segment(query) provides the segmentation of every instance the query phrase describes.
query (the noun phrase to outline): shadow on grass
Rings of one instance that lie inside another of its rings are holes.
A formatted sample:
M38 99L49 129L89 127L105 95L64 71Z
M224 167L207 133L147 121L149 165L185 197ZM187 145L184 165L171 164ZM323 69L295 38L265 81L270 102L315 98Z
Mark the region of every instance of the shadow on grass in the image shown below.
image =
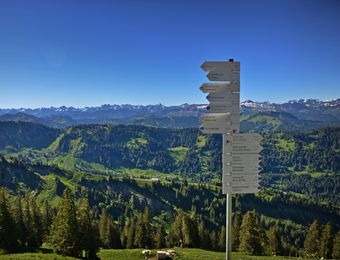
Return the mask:
M48 248L38 248L23 246L21 247L17 247L11 250L2 250L1 249L0 254L5 254L22 253L53 253L53 250Z

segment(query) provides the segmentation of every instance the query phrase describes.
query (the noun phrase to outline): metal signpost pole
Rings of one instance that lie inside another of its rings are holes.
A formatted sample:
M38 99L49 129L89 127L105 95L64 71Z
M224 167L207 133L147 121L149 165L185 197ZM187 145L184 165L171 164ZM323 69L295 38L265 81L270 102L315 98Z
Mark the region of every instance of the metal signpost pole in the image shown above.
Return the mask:
M210 102L207 107L208 113L204 114L200 117L201 124L200 128L204 134L222 134L223 139L222 150L222 193L226 195L226 259L231 260L231 240L232 200L232 194L251 193L256 193L259 189L259 164L260 162L259 153L262 149L260 143L262 138L259 134L253 133L239 133L240 125L240 63L231 59L228 61L206 61L200 66L207 74L208 79L213 82L201 84L200 90L204 93L208 94L207 98Z
M232 228L231 224L232 216L232 195L231 193L227 193L226 196L226 260L231 260L231 239L231 232Z
M231 260L231 231L232 203L232 194L228 192L227 194L226 192L226 260ZM224 172L225 165L226 163L224 154L228 151L226 151L227 147L225 146L227 139L227 138L226 134L223 134L222 137L222 175L225 171ZM222 186L223 184L223 175L222 177Z

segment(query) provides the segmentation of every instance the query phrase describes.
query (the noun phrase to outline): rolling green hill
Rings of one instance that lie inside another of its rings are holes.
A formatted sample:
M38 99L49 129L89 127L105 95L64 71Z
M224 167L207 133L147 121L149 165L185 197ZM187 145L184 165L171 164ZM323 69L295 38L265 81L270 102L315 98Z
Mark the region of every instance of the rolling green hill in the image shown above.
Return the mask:
M7 122L0 122L0 150L17 151L23 148L41 149L49 146L58 135L61 132L57 129L54 129L38 124L26 122L14 122L11 121Z
M178 209L182 209L189 214L195 213L209 232L219 233L225 219L225 198L221 193L221 137L217 135L204 135L196 129L173 129L128 125L80 125L61 130L52 129L36 124L20 122L2 122L0 126L7 138L0 139L0 147L4 147L0 161L0 186L8 189L12 201L18 195L31 194L41 206L47 201L54 207L58 205L61 196L66 188L74 194L76 203L86 196L97 219L105 209L114 220L122 225L140 213L145 207L149 208L153 226L163 224L169 228L169 224L174 218ZM233 201L235 216L244 214L248 211L255 209L260 217L261 225L267 229L272 225L276 226L283 241L296 249L302 247L307 228L314 219L323 224L330 221L336 231L340 229L340 173L339 146L340 128L326 128L305 133L299 132L264 132L262 159L262 190L256 194L234 195ZM39 140L39 145L34 145L35 140Z

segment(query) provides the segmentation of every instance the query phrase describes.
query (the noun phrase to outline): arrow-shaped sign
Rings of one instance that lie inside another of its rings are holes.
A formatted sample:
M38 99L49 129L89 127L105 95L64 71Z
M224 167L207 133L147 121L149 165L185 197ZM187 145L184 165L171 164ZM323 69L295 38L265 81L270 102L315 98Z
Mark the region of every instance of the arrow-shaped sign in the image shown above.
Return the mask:
M240 94L238 93L234 93L230 91L220 91L218 92L213 92L208 94L206 98L211 102L223 102L229 104L235 104L240 105Z
M223 102L211 102L207 107L207 111L208 109L209 113L231 113L238 117L239 117L240 109L240 107L238 103L234 104L230 104Z
M233 162L244 162L248 161L253 162L261 161L261 156L258 154L234 154L232 157Z
M219 134L230 133L232 130L230 126L231 125L219 126L221 125L215 126L209 126L201 125L200 128L201 131L206 134Z
M207 78L211 81L221 81L236 82L240 82L240 76L239 72L235 71L211 71L207 74Z
M205 83L201 85L200 90L205 93L209 93L223 91L240 92L240 83L238 82L235 82L231 83Z
M233 145L232 148L232 154L241 154L245 153L245 154L249 153L253 153L258 154L262 149L262 147L260 145L256 146L248 146L244 145L238 146Z
M205 61L201 66L202 69L207 72L214 71L235 71L240 72L240 62L232 61Z
M258 133L244 133L240 134L237 134L233 135L233 142L236 143L240 143L247 142L256 141L258 142L263 140L263 137Z
M210 113L208 114L204 114L200 116L200 121L203 122L209 122L224 123L228 122L227 123L231 121L232 115L229 113Z

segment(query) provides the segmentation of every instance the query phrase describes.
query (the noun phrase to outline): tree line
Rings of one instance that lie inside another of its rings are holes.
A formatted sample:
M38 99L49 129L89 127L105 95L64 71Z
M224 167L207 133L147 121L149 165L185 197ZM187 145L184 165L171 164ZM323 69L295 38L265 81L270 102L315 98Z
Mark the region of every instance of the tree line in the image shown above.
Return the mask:
M187 213L181 209L177 210L173 221L169 224L156 220L150 216L149 210L146 206L143 211L128 219L119 218L115 222L104 208L101 213L99 219L96 219L90 208L88 200L83 198L77 207L69 190L65 189L57 208L53 208L46 201L40 209L34 197L27 196L21 197L17 195L12 206L4 189L0 189L0 247L11 252L23 248L38 248L44 243L50 244L56 253L67 256L90 258L95 258L100 247L107 248L147 248L186 247L210 249L224 251L225 245L226 230L223 225L218 231L209 229L202 218L196 214L195 207ZM340 231L335 233L331 224L327 223L321 226L315 220L310 226L304 240L303 248L295 248L282 240L279 228L275 225L271 225L266 231L259 217L254 210L246 212L243 216L238 213L233 214L232 229L232 250L246 252L253 255L288 255L312 257L340 258Z

